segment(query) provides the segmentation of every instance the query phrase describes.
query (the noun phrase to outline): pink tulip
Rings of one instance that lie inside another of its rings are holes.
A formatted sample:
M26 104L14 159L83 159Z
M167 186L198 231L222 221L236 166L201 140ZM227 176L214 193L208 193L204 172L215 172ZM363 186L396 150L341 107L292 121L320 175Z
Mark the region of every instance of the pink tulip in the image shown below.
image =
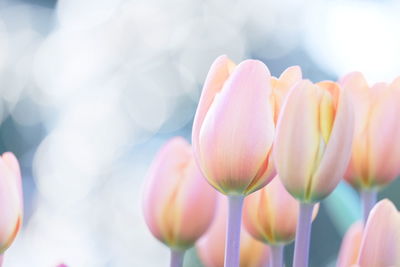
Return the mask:
M225 56L221 56L212 64L205 83L195 117L193 128L192 141L196 159L209 183L222 193L229 195L247 195L265 186L273 177L275 173L271 157L271 153L274 136L274 126L273 113L269 101L271 93L271 77L268 69L262 62L255 60L245 60L237 66Z
M151 165L147 178L147 183L144 190L143 208L145 220L153 235L162 242L171 248L177 250L184 250L193 245L200 236L207 230L213 219L216 199L216 193L214 189L207 184L200 171L195 163L191 147L183 138L177 137L171 140L159 151Z
M275 177L270 184L258 191L250 195L245 199L244 212L244 224L249 233L255 238L265 243L278 246L292 242L294 240L296 233L296 229L299 211L299 206L297 200L292 197L286 190L282 184L279 177ZM318 205L314 209L313 217L315 218L318 212Z
M400 125L399 121L400 109L399 98L400 100L400 77L393 81L391 84L379 83L369 87L362 74L358 72L354 72L345 76L340 82L345 90L349 92L355 109L355 126L351 160L347 171L344 178L352 185L357 188L365 190L369 190L375 187L381 187L387 184L396 178L400 173Z
M22 225L23 203L22 195L21 176L19 164L15 156L10 152L5 152L0 159L0 254L3 254L8 247L12 244Z
M316 202L322 199L332 192L343 176L350 158L353 133L353 111L348 97L345 91L335 83L327 81L314 84L307 80L303 80L291 89L279 117L274 148L275 164L279 175L288 192L301 201L309 203Z
M349 267L357 264L357 261L360 248L363 231L363 225L361 222L357 222L351 226L344 237L340 250L337 265L337 267Z
M226 232L227 202L223 196L220 196L219 203L215 219L211 226L204 236L199 240L196 246L200 259L206 267L224 267L224 256ZM242 227L241 234L240 259L240 267L266 267L269 259L269 250L267 246L253 238Z
M365 228L361 244L358 260L358 265L361 267L377 267L400 266L400 215L398 211L391 201L384 199L376 204L374 208L372 209Z

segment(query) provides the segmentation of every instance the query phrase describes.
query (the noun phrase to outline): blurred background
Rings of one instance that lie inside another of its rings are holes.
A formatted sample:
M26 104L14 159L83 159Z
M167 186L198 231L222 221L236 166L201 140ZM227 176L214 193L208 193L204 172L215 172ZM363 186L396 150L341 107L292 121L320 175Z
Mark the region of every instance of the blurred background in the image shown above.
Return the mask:
M357 70L364 72L369 82L390 81L400 74L400 3L396 1L250 0L84 0L0 0L0 151L13 151L22 163L25 200L24 226L14 245L6 252L5 267L51 267L62 262L74 267L168 266L169 250L153 238L144 223L140 207L141 189L148 166L158 148L170 137L180 134L190 140L192 121L204 79L211 63L218 55L226 54L237 62L247 58L255 58L264 61L276 77L290 65L300 65L306 78L313 80L336 79L347 72ZM343 183L331 196L323 202L312 232L311 266L334 266L341 238L349 225L360 217L356 192ZM400 208L399 181L386 189L379 197L390 197ZM201 266L193 249L186 259L185 266ZM287 264L291 267L292 246L286 252Z

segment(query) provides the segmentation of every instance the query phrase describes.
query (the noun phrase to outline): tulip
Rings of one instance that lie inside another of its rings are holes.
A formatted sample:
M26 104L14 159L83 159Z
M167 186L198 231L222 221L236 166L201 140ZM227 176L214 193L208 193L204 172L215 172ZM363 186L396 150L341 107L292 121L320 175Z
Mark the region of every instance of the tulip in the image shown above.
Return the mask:
M363 231L363 223L359 222L355 222L350 228L345 235L340 249L339 256L337 264L337 267L348 267L357 264L357 260L360 248Z
M364 233L362 238L358 260L358 265L361 267L377 267L400 266L400 215L398 211L391 201L384 199L375 205L371 212L365 227Z
M269 101L271 90L271 77L268 69L262 62L254 60L246 60L236 66L225 56L218 57L211 67L207 77L196 113L194 121L192 139L193 147L197 161L209 183L222 193L229 195L247 195L263 187L273 178L274 168L270 155L274 137L274 128L273 114Z
M344 175L350 158L353 133L353 112L349 98L344 90L334 82L327 81L314 84L307 80L303 80L291 89L287 97L278 121L274 147L274 156L276 169L287 191L300 201L299 222L297 226L294 265L295 267L308 266L308 255L313 205L331 193Z
M21 174L18 161L12 152L5 152L0 159L0 267L3 256L2 255L10 246L19 232L22 222L23 207Z
M400 113L400 106L398 102L400 98L400 77L395 80L390 84L378 83L370 87L368 85L362 74L358 72L354 72L344 76L340 82L345 90L349 91L355 110L355 120L354 139L351 160L345 176L346 181L360 191L364 208L364 222L367 218L369 211L376 202L377 191L395 179L400 173L400 138L400 125L398 120Z
M211 223L214 215L216 199L216 193L214 189L207 184L196 164L193 155L191 147L183 138L177 137L171 140L159 151L151 165L147 178L147 183L144 189L143 208L145 221L153 235L171 249L171 266L181 266L183 261L184 251L193 245L200 236L203 235Z
M271 266L282 266L283 258L283 252L284 246L294 240L296 232L297 220L299 212L298 202L286 190L280 181L279 177L275 177L270 184L258 191L252 194L246 198L244 206L244 224L248 232L256 239L271 246ZM312 218L316 217L318 210L318 206L316 206Z
M214 221L206 233L196 244L196 248L199 256L203 264L207 267L220 267L224 266L224 252L226 236L226 223L228 204L226 200L222 195L219 199L217 211ZM242 228L241 233L240 256L240 267L266 267L269 259L269 250L267 246L255 239Z
M215 60L211 67L206 80L204 86L193 124L192 141L196 159L205 177L212 186L222 193L229 196L229 206L227 244L225 259L225 265L231 267L237 267L239 263L239 254L241 221L243 200L245 196L265 186L273 177L275 173L271 155L274 136L274 127L273 112L269 101L271 96L271 77L268 69L262 62L255 60L245 60L237 66L224 55Z

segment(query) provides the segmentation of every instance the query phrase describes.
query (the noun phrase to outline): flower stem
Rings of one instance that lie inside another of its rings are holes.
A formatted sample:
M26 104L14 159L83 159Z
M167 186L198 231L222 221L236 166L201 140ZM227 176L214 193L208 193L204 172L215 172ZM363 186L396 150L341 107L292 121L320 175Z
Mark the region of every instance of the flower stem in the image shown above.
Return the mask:
M270 264L269 266L272 267L282 267L283 265L283 259L284 245L279 245L271 245L270 248L271 253Z
M171 249L170 267L182 267L183 265L183 263L185 251L181 250L175 250Z
M377 200L377 191L375 190L361 190L360 193L361 200L362 204L363 212L363 220L364 224L367 222L368 216L371 210L375 204Z
M312 203L299 203L300 207L299 217L296 232L296 236L294 256L294 260L293 267L308 267L309 255L309 251L311 231L312 216L314 204Z
M240 234L241 228L242 212L244 196L228 196L229 206L227 228L226 237L225 258L225 262L224 267L239 267L240 247Z

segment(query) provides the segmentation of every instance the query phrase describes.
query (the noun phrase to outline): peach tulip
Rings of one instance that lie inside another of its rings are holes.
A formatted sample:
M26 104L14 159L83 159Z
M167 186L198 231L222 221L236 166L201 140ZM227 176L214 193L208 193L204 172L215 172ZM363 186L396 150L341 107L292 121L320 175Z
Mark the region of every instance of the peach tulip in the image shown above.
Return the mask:
M250 195L245 199L244 210L244 224L249 233L255 238L265 243L272 245L284 245L293 241L296 234L296 229L299 211L299 206L297 200L292 197L286 190L280 181L279 177L275 177L267 186L256 192ZM315 218L318 212L318 205L314 209L313 218Z
M349 92L355 109L355 126L351 160L349 166L345 175L345 179L353 186L359 189L368 190L386 185L400 175L400 125L399 121L400 111L400 77L394 80L391 84L379 83L369 87L362 74L358 72L354 72L345 76L340 82L344 89Z
M398 211L391 201L384 199L376 204L372 210L366 224L362 240L358 260L358 265L361 267L377 267L400 266L400 215Z
M271 155L275 129L272 109L269 101L271 93L271 77L268 69L262 62L255 60L245 60L237 66L225 56L221 56L212 64L205 83L195 117L193 126L192 141L197 162L210 184L222 193L229 195L247 195L265 186L273 177L275 173Z
M357 261L361 243L363 232L363 223L359 222L355 222L349 229L344 237L340 250L337 265L337 267L349 267L357 264Z
M201 235L207 230L213 219L216 202L216 191L207 184L196 164L193 157L191 146L182 138L176 137L169 141L158 153L151 165L144 191L143 208L145 220L153 235L162 242L171 248L177 250L184 250L192 246Z
M216 216L211 226L204 236L197 242L196 247L201 260L206 267L224 267L224 257L226 230L227 204L226 199L222 196L220 196ZM242 227L241 234L240 257L240 267L266 267L269 259L269 247L253 238Z
M281 112L278 122L274 150L275 164L279 175L286 189L296 198L305 203L313 203L322 199L332 192L343 176L350 158L353 133L353 112L349 98L344 90L334 82L326 81L314 84L307 80L303 80L291 89Z
M21 227L22 222L23 206L21 179L21 174L18 161L12 152L5 152L0 159L0 254L3 254L6 250L13 242Z

